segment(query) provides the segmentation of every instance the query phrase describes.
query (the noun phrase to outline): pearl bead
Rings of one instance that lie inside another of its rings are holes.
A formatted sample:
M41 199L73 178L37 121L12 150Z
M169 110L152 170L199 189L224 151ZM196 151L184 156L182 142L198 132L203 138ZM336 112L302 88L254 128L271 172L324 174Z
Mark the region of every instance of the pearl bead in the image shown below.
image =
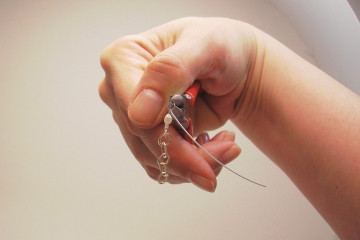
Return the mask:
M170 125L172 121L172 116L170 114L166 114L166 116L164 118L164 123L168 125Z

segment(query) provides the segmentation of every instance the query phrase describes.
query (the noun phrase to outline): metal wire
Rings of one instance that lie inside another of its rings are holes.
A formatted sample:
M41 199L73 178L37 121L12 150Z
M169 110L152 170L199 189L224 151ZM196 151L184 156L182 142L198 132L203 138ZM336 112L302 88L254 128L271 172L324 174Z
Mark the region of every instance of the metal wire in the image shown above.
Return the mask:
M262 187L266 187L265 185L258 183L243 176L234 171L217 159L204 148L199 144L196 140L182 125L173 112L169 104L168 110L169 108L169 113L170 113L172 117L185 133L193 140L195 145L201 149L209 156L215 161L223 167L225 168L234 174L250 182Z

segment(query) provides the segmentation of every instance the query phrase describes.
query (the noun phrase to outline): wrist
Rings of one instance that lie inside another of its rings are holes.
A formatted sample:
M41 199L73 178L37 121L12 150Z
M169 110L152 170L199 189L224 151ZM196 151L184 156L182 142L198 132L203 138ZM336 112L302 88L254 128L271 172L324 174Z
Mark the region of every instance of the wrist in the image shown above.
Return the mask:
M241 82L242 84L241 91L236 102L234 115L231 120L241 129L250 127L256 118L263 115L267 108L268 88L267 78L264 78L264 70L266 63L266 50L268 46L266 46L266 34L265 34L254 27L251 28L252 36L248 38L251 39L248 49L249 49L247 70Z

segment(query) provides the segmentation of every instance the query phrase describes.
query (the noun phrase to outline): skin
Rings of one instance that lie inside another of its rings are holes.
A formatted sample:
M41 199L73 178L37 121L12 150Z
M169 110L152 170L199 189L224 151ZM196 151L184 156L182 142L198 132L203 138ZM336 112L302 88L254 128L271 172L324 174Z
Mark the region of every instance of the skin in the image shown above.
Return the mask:
M159 173L156 160L161 152L156 140L163 132L163 118L167 111L167 102L171 94L184 92L198 78L204 91L197 99L192 115L195 125L195 133L206 149L226 164L236 158L240 153L240 149L234 142L234 133L225 131L221 132L211 140L206 140L204 131L216 129L230 120L262 151L283 170L342 239L360 239L360 123L360 98L355 94L321 71L301 58L274 39L253 27L244 23L228 19L210 18L188 18L177 20L140 34L121 38L105 49L101 57L101 62L106 74L99 88L101 98L112 109L114 118L132 152L151 178L156 179ZM174 129L170 128L173 141L169 148L171 159L168 168L170 174L169 183L190 182L207 191L214 192L216 187L216 176L221 171L221 167L200 150L186 142Z

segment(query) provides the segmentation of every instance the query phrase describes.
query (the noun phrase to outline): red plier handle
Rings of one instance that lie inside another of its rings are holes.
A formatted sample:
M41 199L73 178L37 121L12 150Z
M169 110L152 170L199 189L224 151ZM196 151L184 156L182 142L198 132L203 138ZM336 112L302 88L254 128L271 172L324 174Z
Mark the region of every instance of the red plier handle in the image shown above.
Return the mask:
M192 119L189 117L190 113L190 108L195 104L196 98L200 90L201 86L199 81L195 81L185 92L184 94L180 95L173 95L170 100L171 101L175 104L176 109L173 111L176 116L184 128L189 132L192 137L193 135L193 126ZM189 143L194 144L194 142L186 133L182 131L180 127L177 126L181 135L182 135L184 139L188 141Z
M195 81L185 92L184 94L189 94L187 95L191 96L190 103L190 107L192 107L195 103L195 101L201 86L199 81Z
M184 94L188 94L190 97L190 109L195 104L196 98L200 89L201 86L199 81L195 81L185 92ZM187 129L191 136L194 136L193 127L193 123L191 118L189 118L189 125ZM189 138L189 137L186 133L182 132L181 133L181 134L185 140L187 140L189 143L194 144L194 143L193 139Z

